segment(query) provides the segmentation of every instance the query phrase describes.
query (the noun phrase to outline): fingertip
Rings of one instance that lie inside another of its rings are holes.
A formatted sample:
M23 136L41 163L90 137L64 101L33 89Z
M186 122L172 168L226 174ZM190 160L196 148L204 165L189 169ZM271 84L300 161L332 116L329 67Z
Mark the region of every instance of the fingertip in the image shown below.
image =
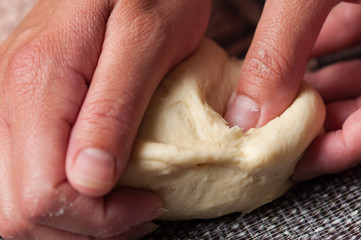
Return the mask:
M96 197L102 196L106 194L114 187L116 180L116 171L117 165L116 158L110 154L103 150L95 148L86 148L88 149L81 150L75 158L72 163L67 170L68 170L68 180L77 191L81 193L89 196Z
M231 97L229 106L224 118L228 123L230 127L236 126L240 127L244 132L248 131L251 128L256 127L260 117L260 108L256 101L245 95L239 95L233 94L233 97Z
M303 156L297 164L294 171L293 176L292 174L291 179L298 182L310 180L314 178L318 177L324 174L326 169L321 166L327 166L327 155L322 157L317 154L318 150L322 149L320 142L322 145L323 140L327 134L325 135L321 135L315 139L305 152Z

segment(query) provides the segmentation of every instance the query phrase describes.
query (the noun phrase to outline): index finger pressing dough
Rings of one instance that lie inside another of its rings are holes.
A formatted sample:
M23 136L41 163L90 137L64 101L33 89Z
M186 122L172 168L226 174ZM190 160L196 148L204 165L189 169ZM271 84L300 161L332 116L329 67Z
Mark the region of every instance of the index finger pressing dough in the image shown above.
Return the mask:
M168 212L160 218L166 220L179 220L201 218L212 218L235 212L247 213L260 206L277 198L290 188L292 184L289 179L297 162L310 143L321 131L325 114L324 104L315 90L304 83L292 105L281 115L259 129L250 129L246 134L238 127L229 127L222 117L226 110L227 102L238 80L241 64L239 60L229 58L223 50L210 40L204 40L197 51L168 74L155 93L143 119L135 144L131 160L118 185L145 189L155 192L163 201Z

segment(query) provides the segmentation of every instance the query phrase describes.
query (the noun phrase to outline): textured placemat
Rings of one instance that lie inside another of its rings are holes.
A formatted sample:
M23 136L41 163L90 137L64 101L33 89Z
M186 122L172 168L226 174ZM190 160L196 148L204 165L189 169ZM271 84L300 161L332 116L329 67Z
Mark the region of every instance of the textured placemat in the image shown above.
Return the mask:
M314 180L298 184L282 197L244 216L238 213L225 216L220 218L208 220L201 220L178 222L158 222L160 228L154 233L144 239L150 240L197 239L197 240L206 239L311 239L361 239L361 166L336 175L325 176Z

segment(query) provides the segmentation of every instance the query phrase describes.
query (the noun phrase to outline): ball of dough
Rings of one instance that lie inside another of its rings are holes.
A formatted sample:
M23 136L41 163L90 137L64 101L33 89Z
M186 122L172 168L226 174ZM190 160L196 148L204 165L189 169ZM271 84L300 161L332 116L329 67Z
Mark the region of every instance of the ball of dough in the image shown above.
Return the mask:
M293 185L289 179L293 172L295 165L311 142L321 131L325 115L325 109L322 100L315 90L304 83L292 105L280 116L258 129L251 129L245 134L239 127L229 127L222 117L226 110L228 100L238 80L241 64L239 60L229 58L223 49L210 40L205 39L195 53L172 70L166 77L156 91L146 112L137 136L131 160L118 185L145 189L155 192L163 201L168 212L160 218L164 220L179 220L217 217L234 212L246 213L281 196Z

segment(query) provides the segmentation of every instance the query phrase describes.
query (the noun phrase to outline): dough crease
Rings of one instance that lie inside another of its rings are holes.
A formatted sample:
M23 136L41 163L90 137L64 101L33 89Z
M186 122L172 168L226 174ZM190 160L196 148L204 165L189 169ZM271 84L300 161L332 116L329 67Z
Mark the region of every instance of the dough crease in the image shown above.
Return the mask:
M289 179L297 162L311 142L321 131L325 115L325 107L319 94L308 84L304 83L292 105L280 116L259 129L250 129L246 134L238 127L229 127L222 116L226 110L228 100L238 80L241 65L241 61L227 56L224 50L209 39L205 39L196 52L173 69L165 78L156 91L141 123L130 162L120 180L118 185L145 189L155 192L163 201L168 212L160 218L164 220L180 220L217 217L234 212L247 213L279 197L293 185Z

